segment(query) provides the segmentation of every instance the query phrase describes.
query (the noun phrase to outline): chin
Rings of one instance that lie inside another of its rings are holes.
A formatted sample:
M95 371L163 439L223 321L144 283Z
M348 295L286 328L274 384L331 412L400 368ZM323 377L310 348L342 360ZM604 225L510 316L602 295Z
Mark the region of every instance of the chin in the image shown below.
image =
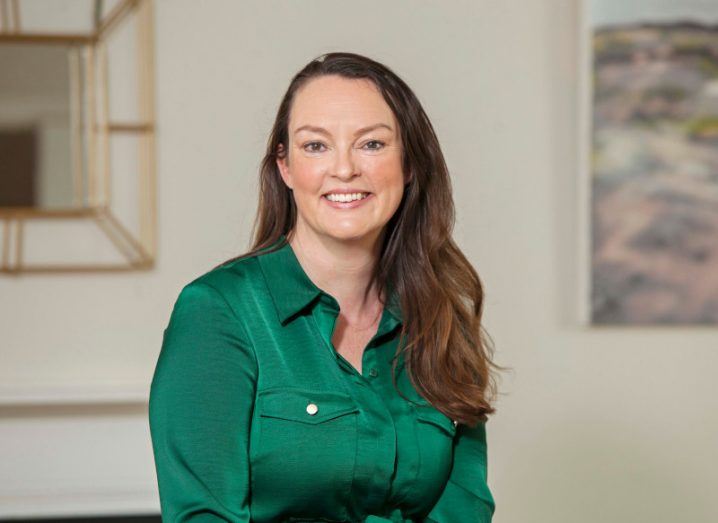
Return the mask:
M336 240L345 241L355 241L363 239L369 233L366 231L349 231L351 230L339 231L333 230L326 233L326 234Z

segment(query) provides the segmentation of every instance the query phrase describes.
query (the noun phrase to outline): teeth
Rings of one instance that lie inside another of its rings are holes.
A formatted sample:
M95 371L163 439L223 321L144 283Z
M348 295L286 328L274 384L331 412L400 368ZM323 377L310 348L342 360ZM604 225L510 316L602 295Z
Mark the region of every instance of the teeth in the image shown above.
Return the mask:
M327 194L326 197L328 200L336 202L348 202L356 200L365 198L370 193L351 193L347 194L339 193L335 193L331 194Z

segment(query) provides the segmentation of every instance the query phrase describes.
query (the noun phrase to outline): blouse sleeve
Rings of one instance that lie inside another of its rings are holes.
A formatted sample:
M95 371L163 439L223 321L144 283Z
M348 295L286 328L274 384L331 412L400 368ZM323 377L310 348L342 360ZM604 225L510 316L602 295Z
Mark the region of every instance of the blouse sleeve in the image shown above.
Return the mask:
M451 523L455 522L476 523L490 523L495 509L494 499L487 483L487 451L485 423L479 422L475 428L464 425L460 425L457 430L452 469L447 482L439 498L424 520L427 523Z
M231 308L218 291L205 282L195 281L185 286L177 298L166 329L151 385L149 403L149 419L163 522L250 522L248 440L257 374L257 362L252 349L239 333L243 331Z

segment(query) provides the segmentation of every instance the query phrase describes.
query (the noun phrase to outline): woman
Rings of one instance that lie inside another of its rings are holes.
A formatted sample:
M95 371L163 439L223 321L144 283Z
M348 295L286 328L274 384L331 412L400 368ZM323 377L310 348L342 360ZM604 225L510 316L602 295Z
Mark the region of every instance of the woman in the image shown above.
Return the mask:
M218 266L188 283L179 294L169 321L151 387L149 418L164 521L293 522L490 522L496 505L487 484L486 421L496 387L491 354L481 331L483 292L479 277L451 238L454 216L449 174L431 124L411 89L386 66L353 53L330 53L312 61L294 77L279 109L262 166L260 197L252 251Z

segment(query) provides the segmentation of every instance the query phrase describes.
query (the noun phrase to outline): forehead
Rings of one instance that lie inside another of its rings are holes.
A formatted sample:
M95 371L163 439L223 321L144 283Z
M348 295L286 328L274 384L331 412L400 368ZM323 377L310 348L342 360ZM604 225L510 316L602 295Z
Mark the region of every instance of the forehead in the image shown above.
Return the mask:
M328 127L355 126L359 127L382 122L396 128L393 112L373 82L365 79L349 79L334 75L329 75L311 79L296 93L290 114L289 128L293 129L302 125L317 125Z

